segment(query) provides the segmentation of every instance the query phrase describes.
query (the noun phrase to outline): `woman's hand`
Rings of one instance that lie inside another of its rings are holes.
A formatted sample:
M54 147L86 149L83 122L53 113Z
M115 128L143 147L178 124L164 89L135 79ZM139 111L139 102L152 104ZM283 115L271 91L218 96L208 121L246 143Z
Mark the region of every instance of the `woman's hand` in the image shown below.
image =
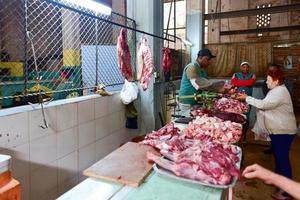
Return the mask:
M241 101L245 101L245 99L246 99L248 95L243 93L239 93L236 97L236 99Z
M269 170L264 168L257 164L253 164L253 165L246 167L242 174L245 178L251 179L256 178L263 180L266 184L272 184L273 182L273 178L275 174Z

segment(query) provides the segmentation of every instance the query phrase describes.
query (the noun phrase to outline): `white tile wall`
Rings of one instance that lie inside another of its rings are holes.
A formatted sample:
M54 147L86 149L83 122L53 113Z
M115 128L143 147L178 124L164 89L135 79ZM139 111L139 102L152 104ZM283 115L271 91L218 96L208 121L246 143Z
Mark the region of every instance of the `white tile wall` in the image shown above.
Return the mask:
M78 129L77 127L73 127L75 128L68 129L64 131L57 134L57 158L61 158L76 150L78 147Z
M71 128L77 125L78 121L76 120L78 120L77 103L71 103L73 104L68 104L62 105L57 107L57 130L60 131L67 130L65 129Z
M122 128L118 130L117 129L116 134L119 135L115 137L118 137L119 143L121 144L125 143L129 141L134 137L137 136L137 135L138 134L133 131L129 129L123 128Z
M124 109L124 106L121 101L119 93L115 93L117 94L113 94L112 96L109 96L109 103L108 101L109 105L108 104L109 108L108 106L109 109L109 113L112 113L120 111Z
M58 160L58 183L61 184L64 182L65 182L77 175L78 169L78 151L75 151L65 157L62 158Z
M55 134L57 130L56 119L57 114L56 113L56 107L52 107L50 108L46 108L45 111L45 117L49 127L50 128L44 129L39 126L44 125L44 123L41 109L36 110L31 112L29 112L29 126L30 140L34 140L35 139L53 134Z
M96 140L103 138L108 135L110 134L110 123L111 125L109 115L107 115L103 117L96 120ZM116 121L115 118L114 121Z
M0 147L3 148L15 146L28 142L29 138L28 127L28 112L23 112L25 113L21 113L7 116L3 117L0 117Z
M96 121L93 120L93 121L90 120L89 122L82 124L79 125L78 135L79 143L79 148L83 147L94 142L95 142L96 136Z
M95 101L93 98L92 100L88 100L84 101L78 103L78 120L79 124L85 123L91 121L95 119Z
M114 132L124 127L125 127L125 119L124 112L119 112L121 111L113 113L110 115L109 116L109 127L110 133Z
M30 165L29 152L29 143L25 143L16 147L12 147L1 152L1 154L3 154L10 155L12 158L12 169L13 177L17 178L25 176L29 174Z
M77 174L76 176L75 176L72 178L64 182L58 184L58 190L59 196L63 194L67 191L74 187L75 186L79 183L79 179Z
M87 146L86 146L80 149L79 150L79 173L81 170L81 172L95 163L96 159L95 147L95 143L92 144Z
M119 147L120 144L126 142L136 134L131 134L132 131L124 128L125 123L124 108L119 99L119 95L115 95L108 97L101 97L85 101L52 107L46 109L46 118L51 128L43 130L38 127L42 122L41 110L30 111L5 117L0 117L0 134L10 133L8 137L4 136L0 137L0 153L6 153L12 155L12 169L14 177L21 182L23 193L22 199L27 200L44 200L54 199L68 190L80 181L84 180L86 177L82 175L82 171L89 167L97 161ZM15 136L15 141L11 142Z
M31 189L30 195L30 199L33 200L39 200L44 196L49 193L54 189L52 188L57 188L57 182L58 178L57 171L57 161L53 162L55 163L51 163L51 166L44 166L39 168L39 169L32 172L30 178L31 186L30 191Z
M101 117L105 116L109 113L108 102L110 98L111 97L103 97L101 98L96 98L95 101L95 118L97 119Z
M59 188L55 187L53 188L48 192L38 199L41 200L53 200L57 198L58 194L58 189Z
M119 143L118 138L113 135L109 135L104 138L96 142L96 159L97 161L101 159L114 150L118 147ZM118 140L115 140L116 139Z
M45 137L34 140L30 142L30 156L31 166L31 170L33 170L43 165L47 165L47 164L56 160L57 158L57 141L56 135L50 135Z

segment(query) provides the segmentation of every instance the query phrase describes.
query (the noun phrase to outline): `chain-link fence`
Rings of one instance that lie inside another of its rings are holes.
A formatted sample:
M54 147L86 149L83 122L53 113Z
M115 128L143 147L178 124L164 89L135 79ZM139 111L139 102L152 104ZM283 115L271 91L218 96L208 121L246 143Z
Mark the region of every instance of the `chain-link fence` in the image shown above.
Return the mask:
M7 107L21 105L31 102L35 102L39 101L37 94L41 92L45 98L62 99L74 96L93 93L96 86L100 84L109 85L119 85L123 83L124 79L117 65L117 52L116 48L117 38L120 32L121 25L135 29L135 21L126 17L113 13L109 16L96 13L60 0L0 0L0 98L2 107ZM127 29L127 41L130 49L133 67L135 70L136 35L135 31Z

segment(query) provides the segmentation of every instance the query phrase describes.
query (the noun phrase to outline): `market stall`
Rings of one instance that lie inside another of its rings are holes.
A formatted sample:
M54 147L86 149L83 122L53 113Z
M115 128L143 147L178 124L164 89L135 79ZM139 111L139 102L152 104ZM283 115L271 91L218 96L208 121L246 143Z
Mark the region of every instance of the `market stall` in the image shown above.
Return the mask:
M215 99L212 105L214 109L210 110L206 108L201 107L185 112L183 118L189 119L190 123L181 123L180 120L174 120L157 131L153 131L147 134L139 144L130 142L124 145L84 171L84 174L90 177L63 195L58 199L121 199L226 199L224 198L232 199L232 189L235 185L240 173L240 168L242 152L241 148L236 145L240 139L242 134L242 124L246 121L240 113L245 111L247 106L239 102L224 96L222 99ZM236 108L230 112L223 110L233 108ZM152 165L149 161L155 162L152 169Z

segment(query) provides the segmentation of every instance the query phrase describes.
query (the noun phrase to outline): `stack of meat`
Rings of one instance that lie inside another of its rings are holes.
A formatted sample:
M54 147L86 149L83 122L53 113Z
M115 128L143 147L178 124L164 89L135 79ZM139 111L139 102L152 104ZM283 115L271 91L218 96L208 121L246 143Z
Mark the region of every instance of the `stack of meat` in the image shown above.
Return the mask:
M168 170L172 172L176 175L182 177L207 183L217 185L227 185L231 183L233 177L239 177L239 171L236 166L236 164L239 160L237 154L239 153L237 148L234 146L211 142L207 141L193 140L182 140L184 148L179 150L174 150L175 148L167 148L172 145L170 140L169 142L169 146L162 146L161 153L165 158L160 157L153 154L149 152L147 154L147 158L153 161L161 167ZM177 146L177 139L173 145L173 146Z
M224 98L222 98L215 102L214 107L214 108L219 110L222 111L235 113L242 114L248 111L249 110L249 106L246 104L234 99L228 98L222 97Z
M184 129L184 136L187 138L193 138L200 139L206 136L210 137L213 141L217 142L226 143L234 143L238 142L241 136L242 132L242 126L241 124L229 121L224 121L219 118L215 117L209 117L206 115L200 117L198 116L195 120L190 123L186 129Z
M227 120L238 123L242 124L246 123L246 118L241 114L227 112L216 110L210 110L202 108L199 108L195 109L190 113L194 118L198 116L201 116L206 115L210 117L217 117L223 120L223 121L227 121Z
M189 179L196 180L205 183L217 185L227 185L231 183L233 177L239 177L239 171L236 165L239 160L238 154L240 153L237 147L232 145L214 142L211 136L200 134L196 137L185 135L179 135L179 129L175 127L172 122L159 130L147 134L145 138L141 143L153 146L159 149L164 158L160 157L148 152L147 157L148 159L153 161L161 167L174 173L175 175ZM216 121L221 122L220 118Z
M146 134L144 140L140 143L145 144L161 149L161 145L164 145L164 143L171 139L172 139L173 136L179 136L180 131L181 130L173 125L175 124L171 122L157 131L153 131L150 133Z
M117 45L118 63L119 67L124 78L129 81L133 81L132 70L131 60L131 56L127 42L127 30L122 28L118 37L117 41Z

